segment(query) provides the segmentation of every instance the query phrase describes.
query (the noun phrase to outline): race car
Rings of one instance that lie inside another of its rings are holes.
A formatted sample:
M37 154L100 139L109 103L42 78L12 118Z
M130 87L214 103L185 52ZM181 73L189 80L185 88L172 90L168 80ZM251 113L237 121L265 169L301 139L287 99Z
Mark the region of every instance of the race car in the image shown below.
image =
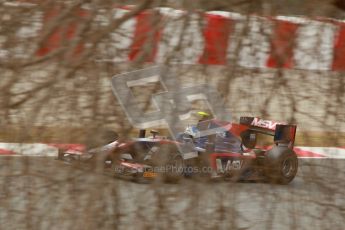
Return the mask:
M184 177L192 177L198 175L204 175L211 179L221 179L233 181L265 181L283 184L288 184L293 180L297 172L298 166L297 154L293 150L297 125L261 119L256 117L241 117L238 124L211 119L201 119L196 126L187 126L186 130L173 139L162 136L155 130L151 130L151 136L146 137L146 130L139 130L139 138L117 139L103 147L83 152L69 150L60 152L58 159L68 162L89 162L98 158L104 165L105 170L117 176L151 180L160 178L166 181L177 181ZM274 138L271 146L258 146L258 140L261 136Z

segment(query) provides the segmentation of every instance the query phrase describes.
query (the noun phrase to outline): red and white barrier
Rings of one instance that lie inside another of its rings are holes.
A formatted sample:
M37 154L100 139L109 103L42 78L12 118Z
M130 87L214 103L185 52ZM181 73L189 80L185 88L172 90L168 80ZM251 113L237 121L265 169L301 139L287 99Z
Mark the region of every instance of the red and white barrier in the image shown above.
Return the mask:
M203 13L193 13L166 8L142 12L136 17L135 22L128 23L122 26L127 32L127 38L123 39L123 31L114 31L113 36L116 41L126 40L126 45L122 50L123 61L133 61L137 59L142 61L162 63L168 62L188 64L223 65L234 63L244 67L253 68L280 68L314 70L345 70L345 22L328 19L314 19L282 16L274 17L262 17L255 15L246 16L235 13L219 11L214 11ZM119 61L117 55L113 61ZM121 9L124 13L126 10Z
M345 21L326 18L313 18L284 16L270 17L263 17L256 15L242 15L237 13L221 11L202 12L198 11L187 11L163 7L151 9L142 12L121 24L119 28L111 32L111 38L112 46L107 46L107 58L111 53L114 62L143 61L147 62L216 65L234 64L249 68L279 68L313 70L322 70L341 71L345 70ZM75 19L65 24L59 25L51 34L36 52L37 56L44 56L61 47L66 41L72 44L81 29L79 23L83 23L90 15L88 8L81 8L74 11ZM17 33L21 36L27 36L31 38L41 30L50 27L53 21L60 16L62 9L60 5L51 8L36 20L32 28L25 28L25 33ZM133 9L133 6L115 7L113 18L119 18ZM101 14L94 19L101 27L109 25L109 18ZM84 48L84 44L75 44L71 49L72 58L81 53Z
M32 143L0 143L0 155L4 155L9 156L9 155L30 156L44 156L57 157L59 149L65 150L66 151L81 152L85 150L85 146L80 144L54 144ZM294 149L297 154L299 158L312 158L335 159L345 159L345 148L339 147L301 147L297 146Z

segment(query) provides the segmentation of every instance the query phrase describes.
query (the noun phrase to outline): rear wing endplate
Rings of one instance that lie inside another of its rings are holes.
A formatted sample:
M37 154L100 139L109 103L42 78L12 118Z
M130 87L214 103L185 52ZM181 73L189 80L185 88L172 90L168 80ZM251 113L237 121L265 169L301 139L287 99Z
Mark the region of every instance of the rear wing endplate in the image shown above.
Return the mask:
M297 126L295 125L277 125L275 131L274 138L274 142L277 144L287 144L289 148L292 148L294 145L296 132Z

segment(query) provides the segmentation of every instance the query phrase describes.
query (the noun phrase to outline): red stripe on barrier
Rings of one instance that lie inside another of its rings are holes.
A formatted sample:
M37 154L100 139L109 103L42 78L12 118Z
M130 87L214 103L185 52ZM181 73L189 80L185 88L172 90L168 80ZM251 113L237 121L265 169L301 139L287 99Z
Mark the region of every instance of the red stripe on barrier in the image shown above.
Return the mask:
M297 147L295 147L294 150L298 156L299 157L314 158L325 158L326 156L316 153L309 151L303 150Z
M129 56L129 60L141 59L141 61L152 62L154 61L158 48L158 43L160 39L161 35L161 28L159 28L159 20L155 17L162 17L159 15L154 15L152 11L146 11L139 14L136 19L137 21L132 45L131 46Z
M86 148L86 146L81 144L47 144L47 145L58 148L58 149L66 151L69 150L78 151L83 152Z
M60 26L57 26L52 32L50 36L46 39L38 50L37 49L36 55L40 56L44 56L56 49L60 46L61 38L62 31ZM47 24L59 16L60 11L60 7L52 7L52 8L44 13L43 21L44 25L43 26L43 30L48 26Z
M5 149L1 149L0 147L0 155L15 155L16 153L10 150Z
M338 26L338 32L337 36L334 41L334 53L332 66L332 70L345 70L345 23L339 23Z
M50 29L51 24L57 24L50 35L49 35L36 52L36 56L44 56L62 47L65 42L69 42L75 38L76 34L79 24L79 19L84 18L89 15L88 11L80 8L75 10L74 14L75 18L71 21L66 23L67 22L62 21L62 24L58 24L61 22L54 21L60 16L63 11L61 6L55 6L46 11L43 18L43 30L47 28ZM84 48L84 43L79 43L81 44L76 44L73 48L72 57L78 56L82 52Z
M199 60L199 64L205 64L222 65L226 64L227 56L226 56L229 43L229 38L233 30L234 25L234 21L229 18L222 16L218 15L206 14L206 20L207 22L203 32L205 43L203 53Z
M274 25L274 32L273 39L271 42L271 49L269 57L267 61L267 67L276 68L293 68L293 51L294 41L296 37L296 33L299 25L288 21L273 19Z

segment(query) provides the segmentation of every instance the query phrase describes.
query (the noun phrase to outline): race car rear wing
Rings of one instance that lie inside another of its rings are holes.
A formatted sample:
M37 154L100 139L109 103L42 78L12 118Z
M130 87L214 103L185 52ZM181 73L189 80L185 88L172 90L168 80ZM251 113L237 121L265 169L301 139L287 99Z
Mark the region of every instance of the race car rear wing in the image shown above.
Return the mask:
M280 122L268 120L266 120L256 117L240 117L240 124L247 125L247 126L259 128L268 130L269 131L275 131L277 125L286 125L286 123L284 122Z
M290 148L294 148L293 147L295 141L295 138L297 126L293 124L288 124L284 122L281 122L266 120L260 118L254 117L241 117L240 120L240 124L248 126L250 130L274 136L274 143L280 145L286 145Z

